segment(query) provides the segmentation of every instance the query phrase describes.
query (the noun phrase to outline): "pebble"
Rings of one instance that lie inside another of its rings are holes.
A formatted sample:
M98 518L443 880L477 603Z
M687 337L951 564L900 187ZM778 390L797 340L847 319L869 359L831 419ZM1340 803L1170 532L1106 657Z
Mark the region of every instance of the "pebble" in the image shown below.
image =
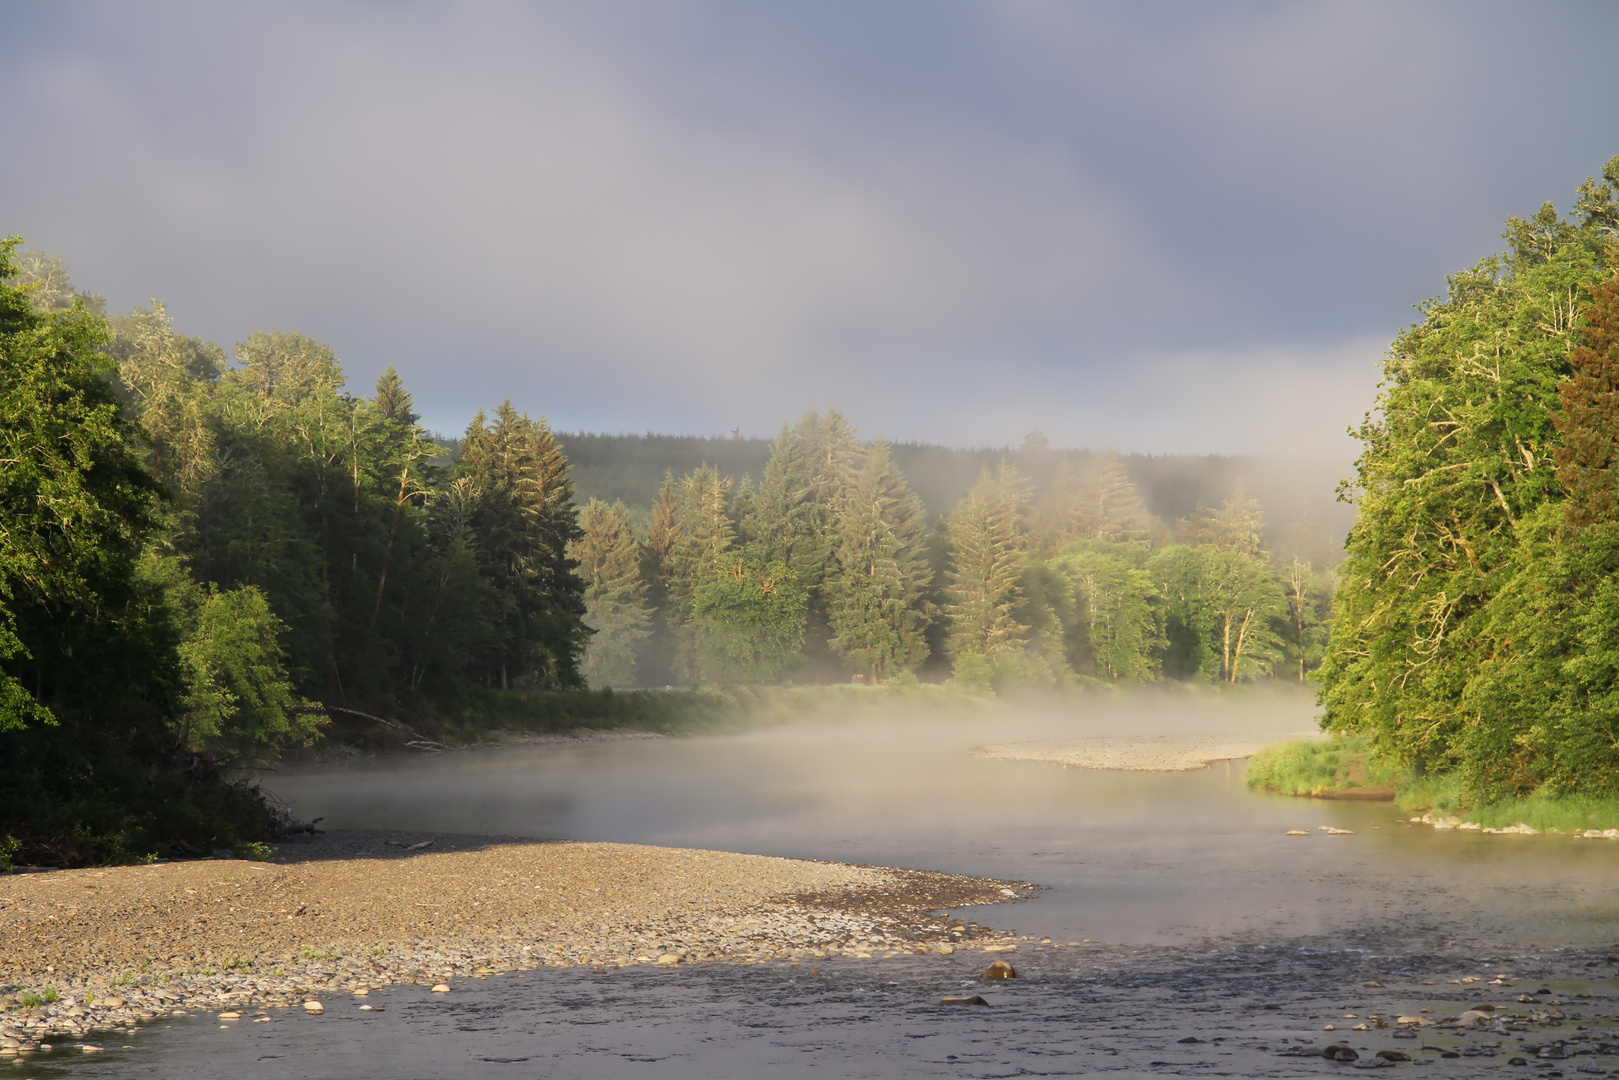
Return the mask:
M324 1013L324 1006L320 1001L305 1001L303 1007L306 1012L315 1015L320 1015Z
M431 992L436 993L448 993L451 991L451 987L444 983L439 983L431 986Z
M1013 965L1003 960L996 960L983 973L981 977L988 979L1014 979L1021 977Z

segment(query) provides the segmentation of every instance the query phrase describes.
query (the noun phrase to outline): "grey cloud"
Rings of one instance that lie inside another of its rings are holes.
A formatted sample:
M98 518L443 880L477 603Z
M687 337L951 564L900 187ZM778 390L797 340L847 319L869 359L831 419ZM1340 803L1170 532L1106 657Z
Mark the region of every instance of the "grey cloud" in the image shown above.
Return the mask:
M1284 446L1341 454L1345 393L1371 394L1365 372L1422 288L1431 292L1460 251L1483 254L1497 225L1477 179L1477 127L1433 125L1432 112L1509 43L1454 23L1464 9L1350 5L821 6L771 11L702 4L635 7L370 5L75 7L35 20L32 43L0 46L0 94L21 106L0 116L2 227L68 258L80 280L122 306L160 295L184 327L229 342L261 327L297 328L333 342L359 380L395 362L444 429L505 395L564 426L762 431L805 408L841 404L869 431L958 442L1014 441L1033 425L1066 442L1144 449L1254 450ZM1560 198L1606 154L1590 153L1544 189ZM1464 206L1433 208L1434 192L1454 189Z

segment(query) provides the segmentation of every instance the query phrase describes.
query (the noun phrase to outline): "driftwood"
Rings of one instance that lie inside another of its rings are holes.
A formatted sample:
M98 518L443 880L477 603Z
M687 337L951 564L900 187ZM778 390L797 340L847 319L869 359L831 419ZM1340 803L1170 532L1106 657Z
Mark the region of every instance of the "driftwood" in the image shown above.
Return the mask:
M329 712L350 715L373 721L412 737L404 745L410 748L426 752L442 752L458 749L424 737L404 723L345 707L326 705L323 707Z

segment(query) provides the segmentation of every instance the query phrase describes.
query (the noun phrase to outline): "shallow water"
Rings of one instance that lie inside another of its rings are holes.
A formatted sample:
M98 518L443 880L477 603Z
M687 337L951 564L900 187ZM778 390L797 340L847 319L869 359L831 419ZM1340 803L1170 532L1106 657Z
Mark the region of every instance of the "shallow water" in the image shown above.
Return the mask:
M372 996L380 1015L342 1003L327 1014L223 1030L206 1018L135 1036L135 1049L70 1067L79 1076L494 1076L967 1076L1204 1073L1295 1076L1335 1069L1321 1060L1276 1058L1282 1040L1330 1039L1321 1028L1345 1012L1455 1011L1481 992L1505 1004L1521 991L1446 980L1501 972L1596 996L1580 1004L1593 1032L1605 1031L1616 986L1603 959L1619 926L1619 842L1441 832L1404 823L1389 804L1299 801L1244 791L1239 762L1178 774L1103 772L970 757L978 743L1099 735L1304 730L1311 726L1308 698L1281 696L1227 702L1168 698L1093 706L1083 713L1007 708L967 715L821 718L741 735L504 748L301 768L266 780L303 817L325 815L326 825L640 842L912 867L1016 879L1045 886L1037 899L960 913L995 927L1093 946L1019 953L1025 980L981 988L982 954L788 966L542 971L472 983L444 1000L407 987ZM1432 1034L1413 1044L1373 1031L1351 1036L1366 1053L1391 1046L1430 1060L1421 1075L1490 1075L1505 1071L1509 1047L1495 1057L1437 1058L1470 1037ZM969 985L992 1001L991 1008L944 1007L937 999ZM60 1067L36 1060L30 1077Z

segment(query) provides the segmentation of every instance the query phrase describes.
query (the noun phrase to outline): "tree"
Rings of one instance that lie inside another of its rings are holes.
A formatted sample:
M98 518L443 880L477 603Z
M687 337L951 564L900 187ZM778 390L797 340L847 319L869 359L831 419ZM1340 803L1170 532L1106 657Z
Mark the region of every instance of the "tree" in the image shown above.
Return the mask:
M1423 320L1397 337L1387 359L1375 414L1358 429L1364 448L1346 496L1358 502L1359 514L1339 576L1332 635L1321 671L1326 722L1333 730L1365 732L1388 757L1442 769L1458 766L1478 746L1502 744L1479 735L1499 719L1468 707L1464 699L1470 678L1487 664L1498 644L1490 632L1492 600L1515 575L1523 530L1541 505L1561 498L1553 466L1559 435L1551 417L1561 381L1570 371L1570 348L1595 285L1611 273L1612 249L1593 198L1587 220L1570 225L1539 214L1532 222L1508 223L1509 257L1488 259L1450 279L1448 295L1422 305Z
M139 442L139 431L125 418L112 388L113 369L101 350L109 339L104 323L80 303L42 315L34 309L29 289L13 284L13 251L20 241L13 237L0 242L0 523L0 663L0 731L53 721L49 698L86 702L92 690L122 691L106 684L128 672L124 661L98 672L84 665L133 629L122 625L120 611L135 601L134 561L143 543L161 521L161 488L130 447ZM28 685L18 677L31 660ZM138 679L136 686L148 686L151 675ZM75 641L81 644L79 658L72 657ZM131 659L147 650L130 649Z
M712 468L702 466L680 480L674 526L667 537L666 575L667 589L666 624L675 640L674 670L680 677L690 680L702 675L695 630L695 610L697 593L717 576L723 567L730 566L736 529L730 513L730 499L735 485Z
M705 680L721 682L764 682L779 679L796 660L803 643L808 594L789 567L780 562L753 568L740 556L732 555L694 591L692 613L697 668Z
M1169 637L1183 671L1230 684L1269 672L1279 655L1279 641L1272 621L1282 616L1284 605L1281 589L1267 567L1247 555L1205 547L1175 545L1156 552L1147 565L1160 595L1165 598Z
M646 588L641 578L636 538L623 501L609 504L594 498L583 507L579 515L580 538L572 543L568 554L578 563L580 576L585 584L586 624L594 631L587 646L582 673L592 686L627 686L635 683L638 648L649 635L651 619L645 601Z
M302 698L292 686L280 640L285 627L273 613L263 592L249 585L226 591L198 584L181 558L148 548L141 561L140 574L162 594L164 607L179 634L178 651L184 678L180 707L173 723L181 746L236 764L264 764L276 759L288 746L312 744L327 722L316 704Z
M1025 482L1015 468L1003 460L993 473L985 466L977 483L951 514L947 526L951 547L951 565L945 612L951 626L945 649L952 659L970 652L992 661L1004 653L1022 648L1028 628L1013 617L1022 595L1021 579L1028 492Z
M393 366L389 365L376 382L374 400L377 410L384 419L409 429L414 427L420 418L414 410L413 397L406 389L401 378Z
M932 578L925 545L925 510L894 464L886 441L880 439L866 456L865 464L843 492L836 508L835 572L825 586L834 649L874 682L913 668L928 655L924 634L933 609L924 597Z
M498 646L486 657L488 680L506 690L518 677L540 687L568 687L580 684L578 664L586 642L584 586L567 551L579 534L567 461L545 421L533 422L505 401L490 422L481 411L468 427L458 471L470 481L471 509L470 522L481 573L503 601L504 617Z
M153 300L150 308L138 308L112 321L114 337L110 351L118 363L119 378L135 414L150 439L147 460L150 469L178 495L182 512L193 511L196 492L216 471L218 413L217 384L226 363L223 351L215 344L175 333L170 316L160 302Z
M1154 522L1141 503L1138 490L1119 455L1113 451L1094 456L1079 480L1076 503L1063 540L1086 538L1110 542L1145 541L1151 538Z
M1077 543L1066 548L1051 564L1067 581L1078 603L1075 614L1084 636L1078 644L1088 662L1086 673L1115 682L1140 682L1156 677L1160 664L1158 653L1165 643L1158 589L1145 566L1145 553L1140 547Z
M1579 340L1570 353L1571 375L1559 388L1560 414L1551 417L1562 443L1554 452L1557 482L1566 496L1564 510L1567 527L1576 530L1600 521L1613 521L1619 514L1619 277L1610 278L1592 290L1592 304L1586 313Z

